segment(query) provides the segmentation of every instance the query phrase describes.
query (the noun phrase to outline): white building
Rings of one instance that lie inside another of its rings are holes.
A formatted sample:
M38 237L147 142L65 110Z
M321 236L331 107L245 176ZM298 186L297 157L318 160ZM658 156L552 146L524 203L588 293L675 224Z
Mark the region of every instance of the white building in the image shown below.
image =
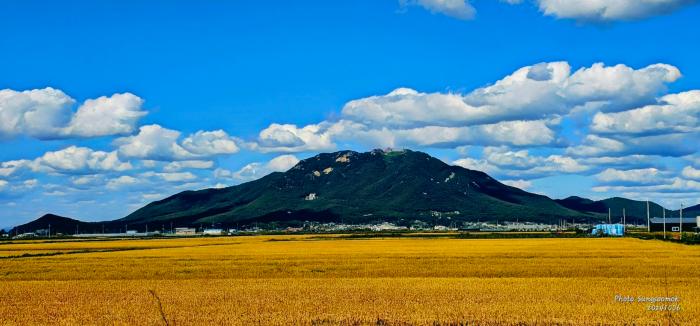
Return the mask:
M404 230L408 228L405 227L397 226L391 223L385 222L383 223L370 226L370 230L375 231L400 230Z
M206 229L203 231L203 235L221 235L225 234L223 229Z
M19 234L12 238L15 238L13 239L30 238L38 236L36 234L32 232L27 232L29 233L25 233Z
M192 228L176 228L175 230L175 234L178 235L196 235L196 229Z

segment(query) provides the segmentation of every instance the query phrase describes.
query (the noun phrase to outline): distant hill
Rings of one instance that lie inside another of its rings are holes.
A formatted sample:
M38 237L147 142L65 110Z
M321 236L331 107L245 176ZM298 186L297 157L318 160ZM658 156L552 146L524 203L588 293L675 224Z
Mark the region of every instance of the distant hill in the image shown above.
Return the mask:
M16 227L9 233L16 233L33 232L37 230L47 229L51 228L51 233L54 234L58 233L69 234L74 234L77 230L84 233L91 232L97 232L96 228L102 228L94 223L84 222L70 218L51 214L46 214L35 220L25 224Z
M608 209L610 209L613 222L620 221L624 208L628 223L646 224L647 216L647 210L646 201L637 201L619 197L615 197L597 201L574 196L563 199L554 200L559 204L570 209L584 212L597 213L604 217L607 221ZM664 208L660 205L650 201L649 205L650 217L661 216Z
M573 210L586 212L603 213L607 213L607 207L604 202L598 201L594 201L589 199L576 196L572 196L564 199L555 199L556 202L563 206Z
M560 218L596 219L596 215L567 208L545 196L531 193L501 183L482 172L449 165L425 153L407 150L389 152L375 150L363 153L348 151L320 154L300 162L287 172L271 174L260 179L228 188L187 191L147 205L124 218L122 222L145 224L156 224L173 221L179 224L217 223L228 225L274 222L314 221L356 223L383 221L419 220L444 224L463 221L512 220L555 223Z
M683 216L686 217L695 217L700 216L700 203L699 205L691 206L683 209ZM680 213L680 210L676 210L669 213L671 214L670 216L668 211L667 213L667 217L668 216L678 217Z

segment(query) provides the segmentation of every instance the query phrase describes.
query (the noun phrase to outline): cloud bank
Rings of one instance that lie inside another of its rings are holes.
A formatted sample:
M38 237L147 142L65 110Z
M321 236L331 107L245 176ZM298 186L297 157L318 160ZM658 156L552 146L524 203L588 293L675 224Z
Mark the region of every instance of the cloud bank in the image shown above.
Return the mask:
M545 16L552 16L559 19L572 19L582 23L604 23L609 22L639 20L661 15L669 14L686 6L696 3L696 0L531 0ZM477 10L466 0L399 0L400 7L404 8L408 6L419 6L435 14L439 14L463 20L469 20L474 18ZM517 0L500 0L502 2L514 5L529 1Z
M140 118L146 115L146 111L142 110L143 100L130 93L116 94L87 100L76 109L75 113L70 109L76 101L58 89L48 88L23 91L17 91L8 89L0 90L0 138L11 138L19 136L25 136L44 139L86 138L129 134L134 130Z
M511 73L482 87L462 92L425 91L403 87L349 100L340 107L338 116L306 125L298 125L284 121L273 122L250 138L235 137L223 130L201 130L185 133L156 124L138 125L146 112L141 98L127 92L86 100L80 104L59 90L51 88L24 91L0 90L1 133L3 138L32 137L40 140L61 139L65 142L77 142L96 137L111 137L111 141L97 149L75 143L34 156L0 162L0 197L15 202L24 198L61 198L67 205L83 200L113 202L111 194L120 193L130 207L137 208L151 200L184 190L226 186L256 179L273 172L288 170L300 160L297 156L348 148L362 150L380 147L404 147L449 153L449 163L486 172L510 185L537 190L540 180L566 175L585 176L592 182L591 190L602 195L655 196L669 200L691 200L697 194L700 175L700 89L668 93L668 86L683 76L677 67L661 63L638 67L597 63L582 67L573 67L565 61L538 63L516 69ZM254 163L226 159L241 152L259 157Z

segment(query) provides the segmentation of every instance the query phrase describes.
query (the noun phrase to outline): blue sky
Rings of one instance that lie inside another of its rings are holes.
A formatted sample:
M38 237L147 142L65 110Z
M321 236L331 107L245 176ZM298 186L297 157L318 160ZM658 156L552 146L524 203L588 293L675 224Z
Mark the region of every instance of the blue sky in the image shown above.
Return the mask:
M449 163L484 170L507 183L558 198L576 194L596 199L618 195L641 199L651 198L673 208L700 203L700 136L700 75L697 55L700 45L700 7L692 1L600 1L566 6L567 1L386 0L382 1L263 1L239 2L209 1L73 1L57 3L34 1L6 1L0 4L0 63L0 146L0 227L22 223L49 212L90 220L119 218L148 202L183 190L236 184L282 169L316 153L344 149L366 150L382 146L406 147L426 151Z

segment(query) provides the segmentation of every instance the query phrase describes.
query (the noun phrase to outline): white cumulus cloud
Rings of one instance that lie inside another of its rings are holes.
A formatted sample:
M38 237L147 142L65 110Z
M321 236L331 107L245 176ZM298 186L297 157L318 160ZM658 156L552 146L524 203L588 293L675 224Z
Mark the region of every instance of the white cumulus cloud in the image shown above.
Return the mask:
M346 104L342 111L343 118L370 126L378 125L397 128L417 127L430 125L447 126L466 126L518 120L535 120L568 114L575 109L593 108L605 111L618 111L654 101L655 96L665 89L665 85L678 79L681 73L676 67L664 64L655 64L637 70L624 65L606 66L599 62L587 68L582 68L571 74L569 64L565 62L550 62L521 68L492 85L474 90L466 94L448 93L424 93L408 88L399 88L385 95L372 96L351 101Z
M341 120L330 127L325 133L335 140L350 142L357 142L375 147L411 147L415 146L436 147L453 147L465 145L495 145L534 146L555 144L557 140L555 132L548 125L548 121L507 121L499 123L463 127L426 126L407 129L394 129L387 127L371 127L363 124L345 120Z
M16 160L1 162L0 165L0 176L4 177L8 177L12 176L26 168L30 168L32 164L32 161L24 159L20 160Z
M562 19L571 19L581 22L589 22L598 23L605 22L637 20L670 13L696 2L696 0L532 0L544 15L551 16ZM398 0L402 9L408 5L420 6L433 13L438 13L455 18L465 20L473 19L477 11L468 0ZM514 5L523 3L525 0L499 0L503 2Z
M281 124L273 123L268 127L261 131L256 142L250 144L250 148L263 152L290 152L313 151L321 151L332 150L336 147L331 138L332 134L327 129L329 125L328 123L309 125L300 128L292 124Z
M129 157L145 159L170 161L190 158L191 154L187 151L177 142L180 135L179 131L164 128L158 125L149 125L140 127L139 133L133 136L125 137L117 139L115 143L118 147L119 154L125 157Z
M424 8L433 13L437 13L459 19L466 20L473 19L476 12L473 6L466 0L399 0L400 5L404 7L408 5L416 5Z
M79 107L67 127L65 127L63 133L70 136L85 137L93 137L111 135L123 135L133 132L139 119L148 114L142 108L143 100L140 98L130 93L124 93L122 94L115 94L110 97L102 97L95 99L86 100L84 104Z
M687 166L683 168L682 172L682 176L689 179L700 180L700 169L696 169L690 166Z
M8 89L0 90L0 137L11 137L19 135L26 135L38 138L54 138L61 133L61 128L70 120L70 106L76 102L63 92L53 88L46 88L23 91L16 91Z
M459 166L467 169L479 171L491 174L500 171L498 167L482 159L476 159L468 157L466 158L461 158L456 160L451 163L454 165Z
M500 174L511 177L524 177L535 178L552 175L565 174L574 174L589 171L591 167L571 157L555 154L544 156L530 155L528 150L512 151L504 147L495 148L488 147L483 150L483 159L489 163L496 166L501 170Z
M222 130L212 131L199 131L187 137L181 142L179 140L181 135L179 131L168 129L155 124L140 127L139 131L136 135L120 138L114 141L120 155L125 157L161 161L169 161L190 160L226 154L232 154L240 151L234 139Z
M659 170L655 168L625 170L621 170L609 168L596 175L598 180L608 184L656 184L663 183L664 174Z
M593 187L592 190L596 192L626 192L645 193L647 194L656 192L659 193L696 193L700 191L700 182L692 180L689 180L678 177L674 177L669 179L667 183L662 184L644 185L606 185Z
M625 144L620 141L595 135L587 135L579 145L571 147L566 150L567 154L575 156L601 156L612 153L617 153L622 152L625 148Z
M99 151L95 151L90 148L71 146L61 150L47 152L32 162L32 168L37 171L43 171L69 174L76 173L87 173L103 171L124 171L132 169L132 165L128 162L121 161L115 151L109 152Z
M224 154L232 154L238 152L239 148L234 139L222 130L217 130L213 131L199 131L189 136L182 141L182 147L191 153L198 156L208 156Z
M532 182L530 181L520 179L518 180L506 180L500 181L504 184L517 188L525 190L532 187Z
M215 177L222 179L233 179L243 181L249 181L257 179L274 172L284 172L288 170L298 163L300 161L296 156L287 154L278 156L265 163L257 162L251 163L234 172L229 170L220 168L215 170Z
M616 113L597 113L594 117L591 126L592 132L603 134L627 134L631 135L688 132L700 131L700 90L694 90L682 93L665 95L659 99L660 104L650 105L644 107Z
M120 160L116 152L97 151L86 147L70 146L56 151L48 151L41 156L31 160L26 159L0 162L0 176L4 177L19 178L26 178L31 177L31 173L37 173L71 175L77 175L103 173L108 173L112 172L117 173L134 169L130 162Z
M573 71L567 62L549 62L523 67L490 85L465 93L427 93L408 88L398 88L384 95L376 95L349 101L345 104L338 121L326 121L301 127L291 124L273 124L260 132L256 141L247 144L250 149L265 152L325 151L334 149L338 142L383 147L453 147L465 145L490 146L562 146L566 141L558 135L558 128L564 119L582 122L590 121L596 112L611 113L659 103L656 97L665 91L667 84L680 78L680 72L676 67L665 64L654 64L638 69L619 64L610 66L599 63ZM631 149L626 140L583 134L584 140L581 144L573 144L569 154L580 156L600 156ZM675 99L670 96L660 99L669 103ZM676 154L687 152L687 149L676 149Z
M477 159L468 157L459 159L452 163L469 169L482 171L493 175L497 177L512 179L519 178L534 179L553 175L570 174L575 174L587 172L594 168L591 166L571 157L555 154L543 156L533 155L527 150L512 150L504 146L498 147L485 147L482 151L482 159Z
M191 172L156 172L150 171L139 174L141 175L139 176L148 178L152 177L156 177L162 180L175 183L192 181L197 179L197 176Z
M138 120L146 114L142 109L143 99L129 93L115 94L109 97L102 97L95 99L88 99L73 112L70 110L76 101L61 91L53 88L48 88L23 91L16 91L8 89L0 90L0 137L8 138L23 135L41 139L81 138L128 134L134 130Z
M176 172L185 169L211 169L214 165L214 161L200 160L190 160L188 161L176 161L168 163L163 169L166 172Z
M559 18L565 18L574 19L580 21L595 21L600 22L624 20L636 20L668 13L695 2L694 0L537 0L540 10L546 15L550 15Z
M131 176L125 175L124 176L120 176L112 179L107 182L106 187L109 189L117 189L121 187L126 186L134 185L139 183L139 180Z

